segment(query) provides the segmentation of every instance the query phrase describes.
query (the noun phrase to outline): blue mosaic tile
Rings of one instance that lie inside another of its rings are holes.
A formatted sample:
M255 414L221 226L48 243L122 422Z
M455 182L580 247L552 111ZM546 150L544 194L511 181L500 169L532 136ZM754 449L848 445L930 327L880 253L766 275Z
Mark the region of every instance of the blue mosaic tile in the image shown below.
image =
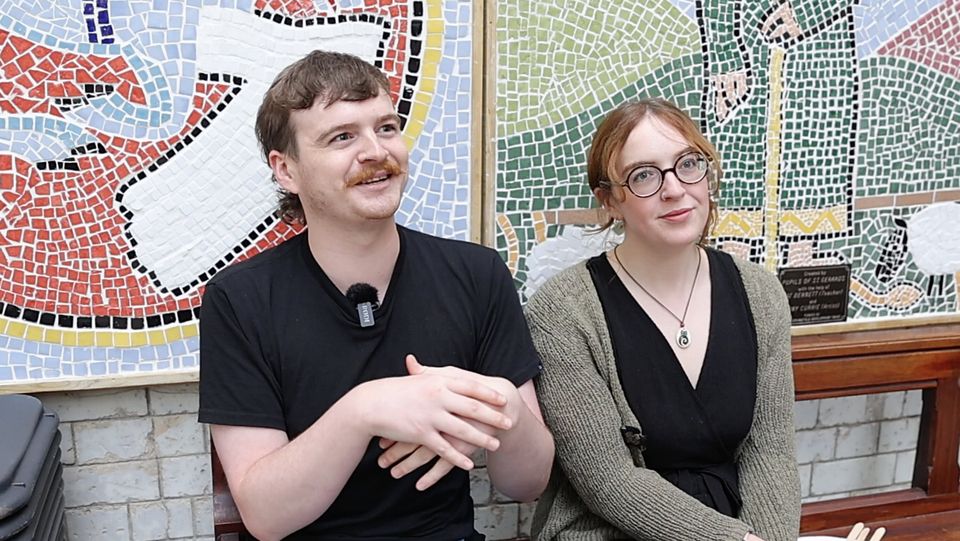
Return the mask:
M860 0L854 7L857 48L858 54L862 59L871 55L884 43L915 22L925 13L941 4L943 0Z

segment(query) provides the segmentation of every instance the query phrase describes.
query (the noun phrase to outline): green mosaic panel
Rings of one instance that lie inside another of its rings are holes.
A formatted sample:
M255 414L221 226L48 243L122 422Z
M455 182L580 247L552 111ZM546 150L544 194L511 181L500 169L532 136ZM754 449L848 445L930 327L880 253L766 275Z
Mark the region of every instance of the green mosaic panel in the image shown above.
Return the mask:
M673 59L699 50L699 37L695 26L667 0L628 0L617 2L599 2L587 0L511 0L497 2L497 136L504 139L521 133L545 129L589 110L647 74Z
M866 19L854 11L856 1L798 0L789 3L796 26L776 20L790 30L779 37L765 36L764 19L784 2L707 0L698 2L694 20L661 2L638 2L609 8L628 15L618 18L595 5L510 3L501 7L498 22L498 63L495 212L508 221L520 247L509 245L504 231L498 231L497 248L516 265L515 278L522 297L528 293L527 254L537 247L537 263L560 264L547 244L558 239L557 252L575 247L582 237L559 226L547 227L547 242L537 245L532 212L585 209L596 206L585 180L584 161L594 130L606 112L625 100L656 95L675 101L695 117L722 155L724 182L719 201L722 209L762 220L748 237L718 239L770 266L850 263L853 282L848 313L851 320L960 312L955 271L929 276L917 267L908 249L907 227L912 217L927 207L895 198L912 194L927 200L955 201L960 182L960 55L947 41L960 27L960 6L944 3L921 20L920 7L898 0L883 0L892 18L870 18L868 28L856 27ZM746 93L723 104L718 99L718 77L745 81ZM778 151L776 175L767 170L770 149ZM766 201L769 178L775 181L776 202ZM779 99L770 92L775 80L783 84ZM533 281L548 277L536 264ZM605 42L596 33L620 36ZM894 20L907 15L915 24ZM778 104L780 117L768 117ZM783 51L780 69L773 61ZM793 221L780 221L787 212ZM642 20L647 26L628 26Z
M855 193L856 197L905 194L960 188L960 160L957 153L960 148L960 81L920 64L905 59L889 57L876 57L865 60L860 67L863 80Z
M838 205L850 206L853 179L855 138L857 127L856 103L858 82L858 63L853 38L854 29L851 20L841 19L817 35L790 48L785 61L784 76L788 86L784 93L783 138L780 191L781 209L789 210L823 209ZM824 73L824 65L830 65L829 73ZM818 103L826 105L822 107L809 106Z

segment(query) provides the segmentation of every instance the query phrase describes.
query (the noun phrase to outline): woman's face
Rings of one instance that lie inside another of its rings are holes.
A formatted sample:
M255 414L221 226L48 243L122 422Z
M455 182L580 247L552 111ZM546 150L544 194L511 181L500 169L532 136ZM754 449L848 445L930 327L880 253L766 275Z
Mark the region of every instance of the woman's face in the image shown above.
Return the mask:
M708 182L705 178L693 184L682 183L674 170L664 174L659 190L647 197L638 197L620 184L630 179L635 187L640 186L642 179L648 178L651 170L644 167L652 166L661 170L685 169L687 181L697 177L689 174L691 167L696 167L696 150L673 127L648 114L637 124L628 137L615 165L616 183L611 189L612 193L607 203L613 217L623 219L626 240L641 243L653 249L665 249L690 245L698 241L709 216L709 203ZM638 193L645 194L650 190L636 189Z

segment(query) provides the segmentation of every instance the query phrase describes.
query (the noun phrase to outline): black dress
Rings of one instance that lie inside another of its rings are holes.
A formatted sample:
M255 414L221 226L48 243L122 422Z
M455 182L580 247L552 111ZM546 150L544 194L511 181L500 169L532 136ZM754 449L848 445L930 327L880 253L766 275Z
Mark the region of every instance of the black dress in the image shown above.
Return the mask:
M707 249L711 282L711 312L709 336L703 364L696 388L692 386L668 342L641 306L635 301L603 254L590 259L587 265L599 295L610 334L619 376L627 401L642 426L643 455L646 466L704 504L728 516L737 517L741 504L735 452L751 428L756 397L757 347L753 319L738 270L729 254Z

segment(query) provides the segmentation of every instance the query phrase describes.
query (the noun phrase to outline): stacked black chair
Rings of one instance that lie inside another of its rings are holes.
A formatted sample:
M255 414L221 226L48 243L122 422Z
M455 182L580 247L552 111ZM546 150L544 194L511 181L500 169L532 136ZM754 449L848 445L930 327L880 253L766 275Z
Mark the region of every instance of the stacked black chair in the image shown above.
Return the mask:
M61 437L58 427L58 415L45 409L40 401L33 397L24 395L0 396L0 540L23 541L62 541L65 537L63 484L59 445Z

